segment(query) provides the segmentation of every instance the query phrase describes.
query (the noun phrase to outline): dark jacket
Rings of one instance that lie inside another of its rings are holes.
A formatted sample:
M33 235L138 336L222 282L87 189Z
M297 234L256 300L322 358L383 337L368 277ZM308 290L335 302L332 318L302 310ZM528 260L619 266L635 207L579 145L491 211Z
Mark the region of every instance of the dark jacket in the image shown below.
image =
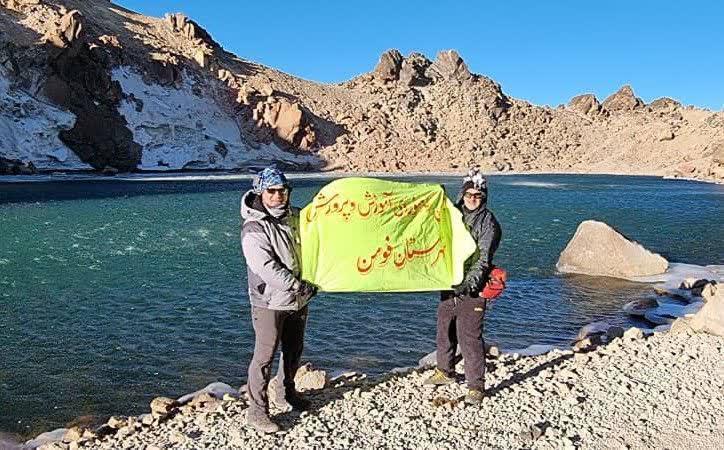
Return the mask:
M493 256L499 245L502 235L502 231L499 223L491 211L487 209L487 204L484 200L475 211L468 211L460 199L456 205L462 213L464 222L477 244L476 252L465 262L465 276L460 286L467 286L470 293L477 293L481 291L487 281L492 265Z
M301 282L301 252L299 232L299 209L290 207L288 213L279 219L270 215L263 206L257 194L249 191L241 199L241 215L244 220L241 233L241 244L247 267L249 299L252 305L275 310L299 310L308 303L310 297L300 294Z

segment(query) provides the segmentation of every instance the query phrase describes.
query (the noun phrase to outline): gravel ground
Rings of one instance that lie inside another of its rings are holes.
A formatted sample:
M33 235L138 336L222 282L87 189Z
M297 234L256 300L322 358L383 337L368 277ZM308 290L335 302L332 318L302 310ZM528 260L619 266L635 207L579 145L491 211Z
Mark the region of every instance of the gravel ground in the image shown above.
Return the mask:
M529 448L538 449L569 448L724 448L724 337L683 334L657 334L643 339L620 339L587 353L555 350L537 357L502 356L489 362L486 378L489 396L481 406L465 406L461 400L466 391L464 383L436 388L423 386L422 381L433 372L429 370L387 375L376 379L344 379L323 390L307 396L313 403L313 410L303 413L271 411L284 430L272 435L262 435L244 426L245 401L230 399L184 408L167 419L148 426L136 421L110 436L80 443L81 448L115 449L212 448L216 449L339 448Z

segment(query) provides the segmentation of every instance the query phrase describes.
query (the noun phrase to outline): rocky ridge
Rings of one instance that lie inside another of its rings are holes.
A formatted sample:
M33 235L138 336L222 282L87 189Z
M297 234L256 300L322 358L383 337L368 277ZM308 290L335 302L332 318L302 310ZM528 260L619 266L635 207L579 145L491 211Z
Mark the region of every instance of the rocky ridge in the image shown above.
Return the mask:
M297 170L455 172L476 164L487 171L556 172L599 172L666 175L724 180L724 114L685 106L665 97L646 105L628 85L601 102L592 94L585 94L555 108L533 105L505 94L499 84L486 77L472 73L456 51L440 52L433 61L418 52L405 56L395 49L385 52L374 70L341 84L320 84L300 79L227 53L200 25L179 12L160 18L143 16L106 1L1 0L0 9L0 116L3 120L0 171L4 173L83 169L115 171L150 170L225 169L245 170L272 161ZM43 110L42 103L65 117L60 119ZM44 120L47 126L29 126Z

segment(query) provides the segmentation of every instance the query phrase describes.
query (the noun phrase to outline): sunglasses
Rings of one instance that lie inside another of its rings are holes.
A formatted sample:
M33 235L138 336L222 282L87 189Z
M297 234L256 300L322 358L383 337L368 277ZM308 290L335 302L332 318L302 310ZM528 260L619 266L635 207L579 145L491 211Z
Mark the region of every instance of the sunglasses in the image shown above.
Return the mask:
M289 189L285 187L281 187L283 188L267 188L266 191L268 194L273 195L278 194L284 196L284 195L288 195L289 191Z
M465 199L482 199L483 196L482 193L465 193L464 196Z

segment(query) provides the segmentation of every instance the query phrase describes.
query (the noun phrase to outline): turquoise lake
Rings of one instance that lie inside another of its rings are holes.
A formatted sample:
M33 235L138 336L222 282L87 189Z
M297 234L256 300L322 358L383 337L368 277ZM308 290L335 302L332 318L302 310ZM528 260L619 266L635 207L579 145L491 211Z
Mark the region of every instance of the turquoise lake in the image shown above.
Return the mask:
M237 387L244 383L253 345L246 286L246 271L239 247L239 200L250 181L123 181L102 180L0 184L0 430L28 435L59 427L79 416L129 415L145 412L151 399L160 395L174 397L198 389L215 380ZM533 344L567 345L585 323L605 319L618 324L646 326L623 315L621 305L652 294L651 286L612 279L564 276L555 273L555 262L581 220L600 219L674 263L724 264L724 187L713 184L645 177L558 175L490 176L490 207L503 227L503 240L494 261L508 270L510 281L505 294L494 305L487 316L485 337L506 349L517 349ZM375 375L397 367L416 365L420 358L434 349L437 294L321 294L311 303L304 359L327 371L356 370ZM307 204L327 179L294 180L293 204ZM450 195L457 195L460 179L448 177L416 177L408 180L442 183Z

